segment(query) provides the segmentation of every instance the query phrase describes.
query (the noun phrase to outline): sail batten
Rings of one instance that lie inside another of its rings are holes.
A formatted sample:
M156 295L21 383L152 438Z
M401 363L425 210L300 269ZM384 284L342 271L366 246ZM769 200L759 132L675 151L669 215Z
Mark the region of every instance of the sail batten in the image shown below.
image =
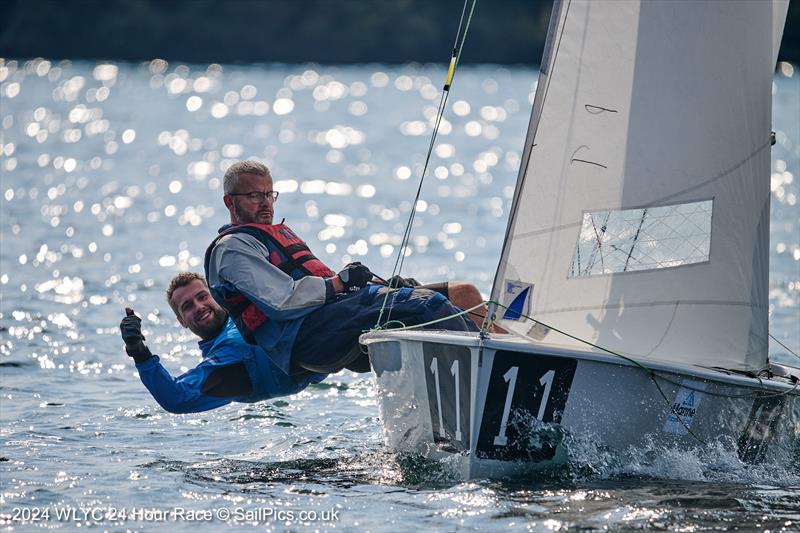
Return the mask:
M583 339L622 353L658 360L755 371L766 366L771 85L776 52L788 3L747 0L736 2L590 2L586 0L565 0L554 7L550 32L504 246L492 293L493 301L514 302L520 312L503 320L503 327L545 343L570 344L574 342L553 332L545 334L523 315L532 316Z

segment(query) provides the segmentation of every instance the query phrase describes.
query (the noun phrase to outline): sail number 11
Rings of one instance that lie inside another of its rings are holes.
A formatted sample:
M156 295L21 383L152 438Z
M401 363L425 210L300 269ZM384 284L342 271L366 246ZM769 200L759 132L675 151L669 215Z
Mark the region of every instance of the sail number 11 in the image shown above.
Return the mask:
M519 367L513 365L503 376L505 382L509 384L504 405L499 432L494 438L494 446L504 446L508 443L506 433L510 411L518 374ZM555 373L553 370L549 370L539 380L540 384L544 386L543 396L538 410L537 417L538 420L543 420L544 415L550 394Z

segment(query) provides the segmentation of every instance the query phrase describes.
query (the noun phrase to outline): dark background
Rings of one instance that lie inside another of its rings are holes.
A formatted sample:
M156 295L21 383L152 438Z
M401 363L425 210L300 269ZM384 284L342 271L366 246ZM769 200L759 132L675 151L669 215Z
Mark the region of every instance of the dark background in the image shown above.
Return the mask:
M197 63L312 62L329 64L360 63L448 62L463 4L461 0L4 0L0 4L0 57L15 58L146 60L157 58ZM540 60L553 0L479 0L461 61L475 63L536 64ZM790 7L780 55L781 60L792 61L800 59L800 32L792 31L800 22L800 0L794 0Z

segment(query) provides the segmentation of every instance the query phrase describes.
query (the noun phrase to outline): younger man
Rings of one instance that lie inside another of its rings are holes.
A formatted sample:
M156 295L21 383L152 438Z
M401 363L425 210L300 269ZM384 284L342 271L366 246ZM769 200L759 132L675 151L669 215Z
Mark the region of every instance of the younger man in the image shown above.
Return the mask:
M276 367L259 346L245 342L233 322L212 297L204 278L200 274L185 272L173 277L167 290L167 300L175 313L179 323L200 337L199 345L203 359L196 367L175 378L161 365L158 355L153 355L144 343L145 339L141 332L141 319L128 307L120 326L127 354L134 359L141 380L161 407L172 413L184 413L210 410L234 402L254 402L297 393L312 383L320 383L328 374L301 372L290 376Z

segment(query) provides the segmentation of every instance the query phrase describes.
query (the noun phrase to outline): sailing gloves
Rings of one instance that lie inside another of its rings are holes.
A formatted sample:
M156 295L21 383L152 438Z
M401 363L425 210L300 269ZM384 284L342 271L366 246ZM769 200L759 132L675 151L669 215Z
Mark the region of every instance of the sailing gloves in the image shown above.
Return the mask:
M125 345L125 349L128 356L132 357L137 364L144 362L153 355L144 343L145 338L141 331L141 321L140 317L136 316L131 308L126 308L126 315L122 320L120 324L121 335Z
M370 270L359 262L353 262L346 265L343 270L338 273L338 276L343 283L345 292L350 292L357 291L364 288L368 283L372 279L373 275Z
M405 278L399 275L395 275L387 280L388 286L392 288L411 288L418 287L422 284L414 278L409 277Z

